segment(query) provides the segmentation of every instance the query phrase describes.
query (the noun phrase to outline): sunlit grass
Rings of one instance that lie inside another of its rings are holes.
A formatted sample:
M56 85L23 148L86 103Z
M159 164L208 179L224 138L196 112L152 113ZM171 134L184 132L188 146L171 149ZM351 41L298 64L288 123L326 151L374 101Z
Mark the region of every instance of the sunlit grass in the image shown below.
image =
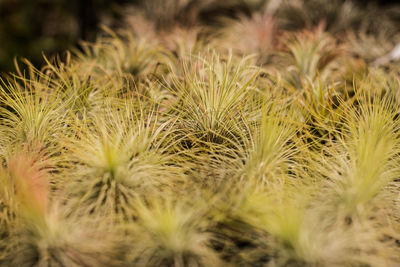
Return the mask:
M374 13L350 1L252 1L175 1L177 6L155 0L146 2L147 8L138 19L132 19L132 30L108 30L94 43L86 43L72 54L67 53L64 58L47 59L43 69L37 69L24 59L25 71L17 65L17 75L4 76L0 88L0 266L173 266L177 267L234 266L394 267L400 264L400 195L399 62L376 63L376 59L391 49L400 36L396 28L397 22L389 16L383 20L385 31L381 34L363 18ZM204 24L204 12L212 12L218 25ZM394 37L389 41L382 37L390 34Z
M130 218L133 208L131 201L138 195L145 196L173 186L175 181L179 181L181 173L178 167L179 163L174 156L174 143L173 128L174 122L170 120L160 121L154 110L152 114L145 114L135 111L130 102L136 99L127 99L113 111L112 104L107 115L97 114L92 118L82 122L78 125L74 134L65 140L66 153L65 157L71 159L66 164L65 172L70 174L69 180L64 181L67 185L68 197L78 208L83 208L88 213L112 212L125 218Z

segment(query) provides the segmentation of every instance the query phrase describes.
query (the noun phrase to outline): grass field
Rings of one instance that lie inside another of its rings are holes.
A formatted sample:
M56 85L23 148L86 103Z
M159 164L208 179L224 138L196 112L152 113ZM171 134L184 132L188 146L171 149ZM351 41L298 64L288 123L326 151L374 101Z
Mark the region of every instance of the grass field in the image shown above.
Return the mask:
M37 68L25 60L16 62L18 71L2 78L0 95L0 266L66 266L172 266L176 267L225 266L318 266L400 267L400 61L390 61L390 52L400 40L400 7L379 10L348 1L297 0L269 1L152 1L126 21L126 28L118 30L105 29L95 43L82 43L82 49L66 53L63 58L48 59L44 68ZM208 23L204 23L204 9L214 15ZM224 12L211 13L213 7Z

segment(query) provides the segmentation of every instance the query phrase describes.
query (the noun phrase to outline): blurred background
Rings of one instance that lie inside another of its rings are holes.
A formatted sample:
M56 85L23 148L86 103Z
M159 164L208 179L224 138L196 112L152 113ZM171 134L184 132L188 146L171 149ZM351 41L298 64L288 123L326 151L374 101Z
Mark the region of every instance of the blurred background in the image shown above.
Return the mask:
M157 7L162 13L166 2L170 2L169 6L186 1L172 0L159 1L153 0L0 0L0 73L6 73L14 71L13 58L18 57L28 58L35 66L43 65L43 55L50 57L56 54L60 54L64 51L77 46L81 40L90 41L95 41L96 36L101 30L100 25L105 25L111 28L123 27L127 16L135 16L127 10L143 9L150 19L159 19L150 16L160 16L156 11ZM229 6L219 4L213 6L208 5L196 19L203 23L212 22L213 18L221 14L232 16L239 10L245 13L249 2L258 2L256 1L242 0L230 1L235 3ZM358 0L359 4L372 8L386 6L398 3L398 0ZM202 6L201 2L210 2L210 0L192 1L193 5ZM190 4L187 9L182 11L186 17L190 17ZM176 19L184 19L183 15L179 13ZM325 0L327 4L331 1Z
M36 65L43 63L42 52L48 57L77 45L79 40L95 41L94 40L100 24L106 24L112 27L122 21L122 6L126 4L134 5L138 1L132 0L40 0L0 0L0 72L8 72L13 70L13 57L26 57Z

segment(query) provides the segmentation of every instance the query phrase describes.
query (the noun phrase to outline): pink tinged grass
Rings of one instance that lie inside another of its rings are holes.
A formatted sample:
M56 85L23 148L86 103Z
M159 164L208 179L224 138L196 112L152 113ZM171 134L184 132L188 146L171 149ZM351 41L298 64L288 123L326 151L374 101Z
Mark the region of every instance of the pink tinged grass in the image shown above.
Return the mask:
M48 207L49 180L49 176L46 170L42 168L40 159L32 155L22 153L12 158L9 162L9 170L15 184L16 195L22 205L23 211L27 213L26 215L45 217Z

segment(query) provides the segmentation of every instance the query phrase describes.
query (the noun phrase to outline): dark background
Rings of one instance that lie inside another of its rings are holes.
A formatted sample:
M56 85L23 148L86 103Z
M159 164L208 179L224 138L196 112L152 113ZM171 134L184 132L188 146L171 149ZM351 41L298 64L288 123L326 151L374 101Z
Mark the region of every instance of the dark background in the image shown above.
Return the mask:
M106 24L117 27L117 24L122 21L122 4L137 4L136 0L22 0L0 0L0 72L6 72L13 71L14 67L13 58L17 56L27 58L37 66L43 63L43 52L46 56L50 56L59 53L77 45L79 40L94 41L99 28L100 23Z
M99 25L104 24L112 28L116 28L122 26L124 13L124 6L129 5L140 5L140 2L145 0L26 0L0 0L0 72L9 72L14 70L13 58L18 57L26 57L38 67L43 63L43 54L49 56L59 53L77 45L79 40L94 41L96 34L99 30ZM372 2L378 5L383 6L400 2L393 0L357 0L361 5L368 4ZM203 14L203 18L207 18L208 15L212 16L216 11L211 9L210 14Z

